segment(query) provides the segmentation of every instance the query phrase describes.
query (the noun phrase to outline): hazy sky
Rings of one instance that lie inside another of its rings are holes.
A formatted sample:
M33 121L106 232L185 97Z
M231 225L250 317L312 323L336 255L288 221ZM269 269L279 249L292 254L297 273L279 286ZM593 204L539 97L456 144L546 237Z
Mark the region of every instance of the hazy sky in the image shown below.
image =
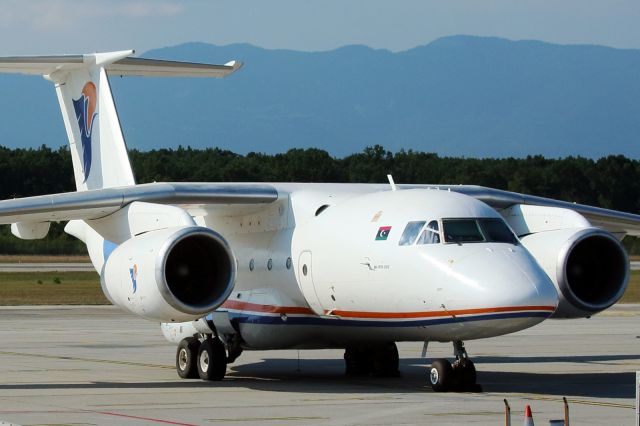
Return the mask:
M458 34L497 36L512 39L534 39L565 44L598 44L622 48L640 48L640 0L446 0L440 1L418 0L241 0L221 1L190 0L184 1L162 0L0 0L0 56L20 54L55 53L77 53L134 48L140 53L150 49L192 41L202 41L217 44L246 42L263 47L302 50L326 50L349 44L361 44L398 51L424 44L443 36Z

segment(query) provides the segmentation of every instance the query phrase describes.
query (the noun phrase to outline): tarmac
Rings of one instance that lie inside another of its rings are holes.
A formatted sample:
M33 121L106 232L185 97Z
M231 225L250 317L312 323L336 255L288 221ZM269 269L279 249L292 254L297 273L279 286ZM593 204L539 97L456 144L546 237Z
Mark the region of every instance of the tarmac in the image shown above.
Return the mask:
M466 342L467 350L476 364L483 393L433 393L427 383L427 366L432 358L451 356L451 344L430 343L427 358L421 358L422 343L400 343L401 378L345 377L341 350L246 351L229 369L227 377L221 383L179 379L175 371L175 347L163 339L159 326L110 307L0 307L0 422L28 425L98 425L109 424L136 425L147 424L202 425L219 424L246 425L459 425L504 425L504 398L510 402L513 425L522 424L525 406L529 403L538 426L563 417L562 396L568 397L572 425L631 425L635 418L635 371L640 369L640 305L620 305L590 319L547 321L529 330L497 338Z

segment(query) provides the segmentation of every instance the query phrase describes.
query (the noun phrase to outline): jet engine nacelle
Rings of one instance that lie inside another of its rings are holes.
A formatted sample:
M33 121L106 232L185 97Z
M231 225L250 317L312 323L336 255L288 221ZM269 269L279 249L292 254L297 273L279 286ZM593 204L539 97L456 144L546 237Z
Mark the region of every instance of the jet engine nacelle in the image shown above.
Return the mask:
M233 289L236 273L236 261L230 247L222 236L208 228L191 226L164 229L149 232L130 238L114 250L105 263L101 277L102 290L112 303L147 319L163 322L182 322L198 319L220 306L228 297Z
M553 318L572 318L587 317L608 308L621 298L627 286L629 277L629 264L626 252L619 241L611 234L597 228L571 228L534 233L521 238L522 243L536 259L557 287L560 300Z

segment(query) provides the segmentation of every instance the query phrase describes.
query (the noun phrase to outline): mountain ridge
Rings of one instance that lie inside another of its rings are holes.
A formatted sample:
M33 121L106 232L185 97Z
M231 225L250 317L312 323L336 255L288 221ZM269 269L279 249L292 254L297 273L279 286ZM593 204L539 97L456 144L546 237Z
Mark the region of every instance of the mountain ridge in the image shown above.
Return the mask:
M640 50L612 48L594 45L559 45L534 40L514 41L498 38L457 35L438 39L433 42L398 52L355 44L321 52L302 52L284 49L265 49L245 43L220 46L195 41L145 52L144 57L202 62L223 63L235 59L246 63L242 70L224 80L112 78L112 87L129 147L145 150L164 147L191 146L195 148L214 146L242 153L253 151L275 153L294 148L316 147L339 157L361 151L365 146L382 145L393 151L410 149L454 156L479 157L519 157L538 154L553 158L574 155L596 158L616 153L640 159L640 78ZM0 144L11 146L37 146L43 143L55 147L67 142L52 88L44 81L22 76L1 76L0 89L6 102L0 105L5 120Z

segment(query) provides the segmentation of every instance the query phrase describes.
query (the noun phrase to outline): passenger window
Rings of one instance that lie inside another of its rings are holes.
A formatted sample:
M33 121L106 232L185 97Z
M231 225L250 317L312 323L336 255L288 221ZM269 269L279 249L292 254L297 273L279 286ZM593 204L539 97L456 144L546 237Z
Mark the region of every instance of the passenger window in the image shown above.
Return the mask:
M438 222L434 220L429 223L420 236L416 244L436 244L440 243L440 238Z
M416 239L421 229L425 225L426 221L412 221L407 224L403 233L400 239L399 244L401 246L412 245Z

